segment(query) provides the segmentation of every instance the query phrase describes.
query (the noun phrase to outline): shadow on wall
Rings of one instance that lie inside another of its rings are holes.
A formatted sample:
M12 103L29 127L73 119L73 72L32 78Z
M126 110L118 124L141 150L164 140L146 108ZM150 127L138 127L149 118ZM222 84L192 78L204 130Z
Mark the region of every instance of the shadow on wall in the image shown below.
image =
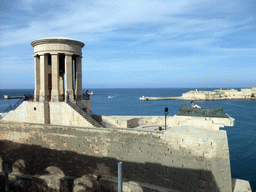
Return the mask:
M5 140L0 142L0 161L2 157L2 166L7 163L8 165L8 173L17 172L32 175L56 175L67 180L62 179L59 185L69 185L69 191L73 191L75 183L71 178L66 176L73 176L74 178L83 177L86 175L94 175L97 177L104 176L117 179L117 160L113 158L103 157L102 158L79 154L71 151L62 151L45 148L35 145L31 145L15 143L10 141ZM129 181L137 181L182 191L204 191L213 192L220 191L211 172L204 170L197 170L168 167L155 163L141 163L127 162L123 161L123 177L124 182ZM55 190L50 188L47 180L38 179L34 176L32 181L36 183L37 191L48 191ZM20 191L30 185L20 181L23 179L16 178L16 182L11 182L11 191ZM103 186L101 190L106 191L108 190ZM77 181L77 184L83 185L81 181ZM56 169L49 169L49 167L56 167ZM49 183L52 177L49 177ZM92 188L88 191L95 190ZM199 175L199 177L195 177L195 175ZM0 190L4 187L0 186Z

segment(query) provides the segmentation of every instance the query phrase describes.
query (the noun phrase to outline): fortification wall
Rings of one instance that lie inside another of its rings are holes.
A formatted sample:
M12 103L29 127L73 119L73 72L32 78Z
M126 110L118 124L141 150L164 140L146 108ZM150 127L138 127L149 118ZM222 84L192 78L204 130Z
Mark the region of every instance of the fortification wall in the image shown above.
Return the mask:
M171 128L167 131L155 132L150 132L126 129L101 129L32 124L16 123L0 123L0 156L3 160L3 163L8 163L10 172L12 172L12 168L16 161L24 161L23 166L19 167L20 172L28 174L46 174L48 167L53 166L60 170L66 176L76 176L81 177L87 174L106 176L112 178L117 178L117 162L122 160L124 181L137 181L182 191L205 191L209 192L214 191L231 192L231 179L229 153L226 131L207 130L185 126Z
M255 99L256 91L255 87L251 89L243 89L239 90L233 89L224 90L220 89L221 90L207 91L200 91L194 90L196 91L190 91L186 93L183 93L181 99L190 100L213 100L232 99Z

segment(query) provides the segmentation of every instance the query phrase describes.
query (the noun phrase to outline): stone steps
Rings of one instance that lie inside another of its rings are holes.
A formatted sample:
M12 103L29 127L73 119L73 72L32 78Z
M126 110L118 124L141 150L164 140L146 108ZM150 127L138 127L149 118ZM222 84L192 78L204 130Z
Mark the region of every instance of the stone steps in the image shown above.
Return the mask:
M95 127L103 127L103 126L89 115L82 109L74 103L70 102L67 102L68 105L72 108L78 113L92 125Z

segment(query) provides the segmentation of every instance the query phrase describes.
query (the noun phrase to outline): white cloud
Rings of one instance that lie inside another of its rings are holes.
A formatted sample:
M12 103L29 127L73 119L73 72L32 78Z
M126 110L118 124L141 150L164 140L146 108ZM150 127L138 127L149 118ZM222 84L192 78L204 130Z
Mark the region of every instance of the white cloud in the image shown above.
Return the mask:
M43 12L44 3L41 10L40 11L44 17L48 14L52 16L49 18L32 17L27 19L26 23L28 27L16 30L15 29L9 30L7 28L1 32L2 46L17 43L23 43L34 40L38 38L49 36L75 36L80 33L84 33L86 36L84 40L95 38L107 38L110 34L112 32L123 27L131 27L135 24L142 23L147 23L150 25L160 24L165 25L166 30L161 34L170 33L170 37L187 33L211 30L223 30L223 28L227 28L230 24L220 19L213 19L206 21L201 19L175 18L177 14L181 14L190 9L188 8L192 1L168 1L144 0L138 1L132 0L126 1L72 1L74 2L65 1L58 11L58 9L47 9L48 13ZM21 3L25 7L29 7L35 12L34 8L36 5L34 1L28 0ZM152 37L158 34L150 32ZM100 37L94 34L101 33ZM54 7L49 0L48 3ZM132 37L136 37L135 33Z
M58 9L54 9L55 5L52 1L45 2L45 6L48 2L53 9L46 9L49 13L44 12L44 4L41 3L42 10L39 11L44 17L37 16L29 18L26 22L27 27L15 30L15 26L6 26L1 32L1 41L0 46L4 46L27 43L39 38L50 36L65 36L78 39L84 42L100 41L114 37L124 38L128 37L138 41L162 41L171 43L165 40L178 41L187 41L190 46L192 41L202 41L204 46L210 44L203 42L204 40L216 41L216 39L233 32L239 26L250 22L253 19L247 19L240 21L233 21L223 18L192 17L185 13L192 12L195 7L191 5L200 3L202 1L170 1L148 0L106 1L103 0L99 1L64 1L62 5ZM36 1L28 0L22 3L27 6L35 12ZM138 23L146 24L152 27L144 31L143 26L137 26ZM123 31L119 32L115 31L123 28L127 28L131 31L127 32ZM211 2L207 5L217 7L218 3ZM198 42L194 45L198 47Z

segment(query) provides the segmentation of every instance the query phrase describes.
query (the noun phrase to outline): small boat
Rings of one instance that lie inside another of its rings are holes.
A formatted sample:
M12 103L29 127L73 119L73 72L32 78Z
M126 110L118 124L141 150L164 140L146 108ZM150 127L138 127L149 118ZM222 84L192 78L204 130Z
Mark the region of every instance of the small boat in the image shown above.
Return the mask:
M90 95L94 95L94 92L92 90L91 93L87 93Z

